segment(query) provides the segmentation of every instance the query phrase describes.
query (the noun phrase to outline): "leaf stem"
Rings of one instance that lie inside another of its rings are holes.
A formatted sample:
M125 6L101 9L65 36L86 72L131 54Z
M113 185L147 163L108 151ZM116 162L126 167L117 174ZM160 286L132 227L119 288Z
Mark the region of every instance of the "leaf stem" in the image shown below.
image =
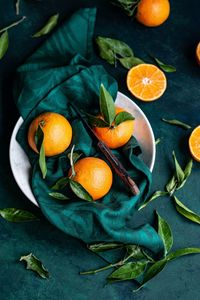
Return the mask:
M95 274L108 269L115 267L120 266L124 264L124 261L119 261L119 262L112 264L107 265L101 268L95 270L91 270L83 272L78 273L81 275L86 275Z
M1 29L0 28L0 33L1 33L11 28L16 26L25 20L23 19L26 19L26 16L23 16L21 19L15 22L14 22L6 27L5 27Z
M19 13L20 0L16 0L15 9L16 7L16 15L19 15L20 11Z
M72 169L72 173L70 177L71 178L75 176L75 172L73 158L73 153L75 146L74 144L73 146L70 153L70 164Z

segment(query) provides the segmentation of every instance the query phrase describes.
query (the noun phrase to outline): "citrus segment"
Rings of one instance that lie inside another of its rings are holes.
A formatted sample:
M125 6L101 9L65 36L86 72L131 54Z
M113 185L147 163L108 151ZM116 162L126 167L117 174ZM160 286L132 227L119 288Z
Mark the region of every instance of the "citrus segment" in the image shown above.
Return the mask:
M189 146L191 154L196 161L200 162L200 125L194 129L190 136L189 141Z
M74 166L75 174L72 179L77 182L81 184L85 189L92 197L95 201L101 198L106 195L109 191L111 187L113 179L112 171L111 170L107 163L103 160L95 157L87 157L77 161ZM69 175L70 176L72 172L70 168Z
M165 90L166 90L167 82L165 75L159 68L154 65L150 64L140 64L130 69L127 75L127 85L130 92L137 98L144 101L152 101L157 99L161 97Z

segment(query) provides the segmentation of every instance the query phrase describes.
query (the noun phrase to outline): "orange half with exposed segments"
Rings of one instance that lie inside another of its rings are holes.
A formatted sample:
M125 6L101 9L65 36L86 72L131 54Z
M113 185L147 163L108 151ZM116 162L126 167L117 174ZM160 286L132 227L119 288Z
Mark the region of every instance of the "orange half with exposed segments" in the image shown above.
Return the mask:
M130 92L137 98L143 101L153 101L161 97L165 91L167 86L167 81L164 73L156 66L152 64L140 64L130 69L127 75L127 86Z
M189 141L189 147L191 154L196 161L200 162L200 125L194 129L190 136Z

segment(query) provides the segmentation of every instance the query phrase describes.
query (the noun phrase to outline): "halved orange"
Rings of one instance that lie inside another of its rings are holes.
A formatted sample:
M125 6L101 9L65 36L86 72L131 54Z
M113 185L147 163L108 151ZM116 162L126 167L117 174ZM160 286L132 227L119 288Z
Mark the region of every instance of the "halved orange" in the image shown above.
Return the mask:
M196 58L199 65L200 65L200 42L199 42L196 48Z
M167 81L165 75L157 66L150 64L140 64L131 68L129 71L127 75L127 86L130 92L137 98L143 101L153 101L161 97L165 91L167 86Z
M189 147L191 154L196 161L200 162L200 125L196 127L191 134L189 140Z

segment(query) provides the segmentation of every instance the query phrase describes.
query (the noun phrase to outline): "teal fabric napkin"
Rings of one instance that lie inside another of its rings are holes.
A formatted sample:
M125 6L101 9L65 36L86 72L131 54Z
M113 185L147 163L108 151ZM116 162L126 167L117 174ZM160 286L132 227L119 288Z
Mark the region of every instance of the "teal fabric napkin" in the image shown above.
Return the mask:
M23 65L18 68L14 92L16 103L20 113L24 120L23 124L18 132L17 139L29 157L33 169L31 184L34 195L42 211L49 221L69 235L80 239L86 243L116 241L128 244L138 244L148 248L154 252L158 252L163 249L163 245L155 229L148 224L133 228L127 225L127 219L133 218L139 204L143 203L148 193L151 181L151 174L148 168L138 156L138 146L133 137L123 148L114 151L117 156L129 172L131 176L138 184L141 192L139 196L132 196L116 175L109 193L101 200L93 202L87 202L79 199L71 194L69 200L59 202L48 195L51 186L61 177L67 174L70 167L67 152L55 157L47 158L48 177L43 181L38 164L38 155L31 150L27 143L27 131L31 122L36 116L45 111L59 112L70 120L73 130L73 139L72 144L76 145L75 151L79 151L83 156L96 156L104 158L95 146L83 125L69 104L72 101L76 106L90 113L98 113L99 89L102 82L115 99L117 91L117 83L111 76L107 74L103 67L98 65L90 65L90 60L93 55L92 41L96 13L96 9L80 9L66 22L53 33L46 41Z

